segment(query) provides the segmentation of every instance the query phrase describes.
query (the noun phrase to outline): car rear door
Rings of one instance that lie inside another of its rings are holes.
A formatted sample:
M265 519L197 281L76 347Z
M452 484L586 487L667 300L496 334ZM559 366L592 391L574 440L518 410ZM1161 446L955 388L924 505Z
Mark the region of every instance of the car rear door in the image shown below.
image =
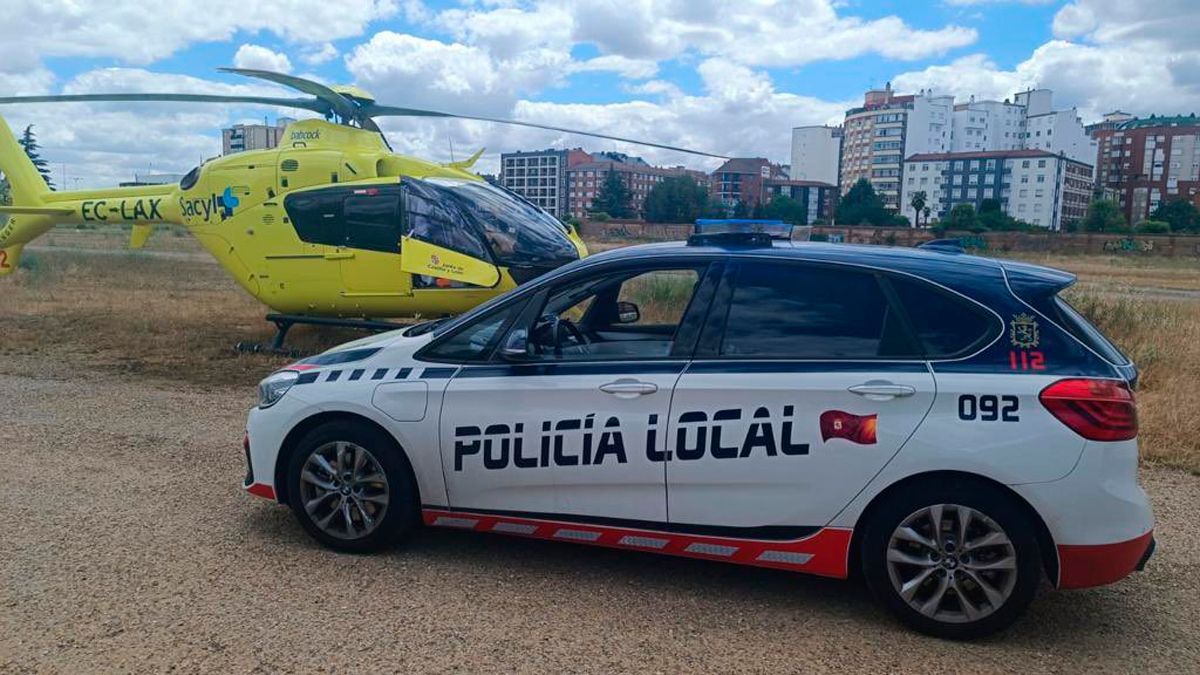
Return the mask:
M671 406L667 464L668 506L672 526L699 525L738 528L745 536L801 534L827 524L903 446L932 406L935 383L904 320L875 271L856 267L744 258L729 267L719 287L693 361L677 383Z

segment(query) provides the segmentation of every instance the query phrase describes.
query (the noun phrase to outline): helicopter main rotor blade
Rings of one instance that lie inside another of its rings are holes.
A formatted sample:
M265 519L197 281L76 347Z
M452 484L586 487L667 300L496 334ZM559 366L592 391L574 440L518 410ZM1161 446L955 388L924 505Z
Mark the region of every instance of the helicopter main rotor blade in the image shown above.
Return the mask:
M189 102L212 103L247 103L287 107L309 110L323 115L328 113L331 106L323 101L315 99L285 98L256 96L150 93L120 93L118 94L76 94L0 97L0 104L54 103L59 102Z
M521 126L582 135L685 153L722 159L728 159L728 157L712 153L652 142L581 130L516 120L460 114L413 108L403 108L370 103L363 107L366 117L396 116L454 118Z
M222 67L219 71L261 79L285 86L311 95L329 104L330 108L341 117L347 120L359 120L363 111L354 102L325 85L308 79L265 70Z

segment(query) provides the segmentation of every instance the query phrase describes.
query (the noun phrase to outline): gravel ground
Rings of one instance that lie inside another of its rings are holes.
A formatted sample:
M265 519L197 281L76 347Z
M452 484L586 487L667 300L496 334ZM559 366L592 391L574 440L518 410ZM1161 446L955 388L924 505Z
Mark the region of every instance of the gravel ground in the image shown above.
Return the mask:
M242 493L241 437L249 390L176 388L14 359L0 367L0 464L5 468L0 500L0 672L53 671L403 672L558 671L617 672L883 671L962 672L1196 671L1200 666L1200 525L1200 478L1173 470L1147 469L1141 478L1155 502L1160 549L1147 571L1110 588L1042 595L1015 629L980 643L955 644L917 636L892 621L854 584L720 564L448 531L425 531L404 548L382 556L358 557L329 553L311 543L285 509Z

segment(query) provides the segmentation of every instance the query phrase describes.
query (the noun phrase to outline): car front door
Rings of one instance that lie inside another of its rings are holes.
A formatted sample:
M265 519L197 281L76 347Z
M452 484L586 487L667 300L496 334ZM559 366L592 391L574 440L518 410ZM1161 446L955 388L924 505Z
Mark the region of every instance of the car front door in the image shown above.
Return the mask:
M706 311L708 303L693 301L707 274L707 263L643 264L576 274L539 292L516 322L510 323L491 363L466 365L458 371L446 391L440 429L444 468L451 507L461 510L626 525L663 526L667 523L664 456L666 420L675 383L685 368L701 322L693 317Z
M668 504L672 525L724 526L747 537L766 535L797 538L828 523L902 447L930 409L934 396L934 381L906 324L875 273L859 268L746 259L729 266L719 287L693 361L677 383L671 409L668 437Z

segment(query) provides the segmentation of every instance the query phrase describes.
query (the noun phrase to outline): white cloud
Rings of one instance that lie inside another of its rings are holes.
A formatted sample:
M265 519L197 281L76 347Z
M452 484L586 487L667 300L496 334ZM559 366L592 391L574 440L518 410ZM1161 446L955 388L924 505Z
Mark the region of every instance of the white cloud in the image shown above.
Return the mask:
M499 115L508 113L520 94L536 92L560 80L572 65L569 54L546 48L527 50L508 59L497 59L481 47L457 43L449 43L386 31L378 33L347 56L345 65L358 83L370 90L381 101L397 105Z
M196 43L231 39L237 31L267 31L295 43L318 43L361 34L369 22L396 14L396 0L281 0L185 0L149 6L141 0L7 0L4 10L4 38L0 43L0 72L17 72L36 67L42 57L110 57L129 64L146 65Z
M653 77L658 71L658 63L652 60L632 59L618 55L604 55L574 64L571 68L572 72L587 72L602 71L618 73L623 77L629 79L645 79Z
M340 54L337 48L328 41L320 46L306 50L301 55L301 60L306 64L312 66L319 65L335 59Z
M1011 4L1034 5L1039 5L1052 4L1058 0L943 0L947 5L954 6L971 6L991 4Z
M664 60L692 52L734 60L753 66L794 66L821 60L839 60L875 53L891 58L908 60L937 55L973 43L978 37L974 29L951 25L934 30L915 29L893 15L871 20L839 15L831 0L760 0L756 2L728 3L717 0L543 0L533 3L513 3L497 8L453 9L440 14L437 21L461 40L484 46L503 59L532 43L558 49L574 43L594 43L603 53L639 60Z
M1029 57L1011 70L1002 69L983 55L967 56L944 66L933 66L920 71L904 73L893 79L894 86L907 91L928 88L961 96L973 94L985 98L1003 99L1024 88L1042 87L1054 90L1056 107L1077 107L1085 122L1093 121L1102 114L1117 108L1136 114L1172 114L1200 109L1200 88L1191 68L1200 62L1196 51L1171 54L1158 45L1143 42L1106 45L1089 45L1054 39L1036 49Z
M280 53L258 45L250 44L242 44L235 54L233 64L238 68L265 70L284 73L289 73L292 67L289 59L286 54Z
M65 170L70 189L110 185L131 179L135 173L156 172L184 172L204 159L220 154L220 128L243 116L240 111L221 104L130 103L70 104L34 104L5 106L0 112L14 131L32 123L57 183ZM255 83L231 84L181 75L154 73L139 69L109 68L85 72L65 83L62 93L177 92L280 96L294 95L274 87ZM281 108L265 110L274 115L306 116L302 111ZM254 114L261 115L264 109L255 107Z
M758 155L785 162L790 151L788 129L795 125L828 123L839 119L852 102L833 102L777 91L765 74L725 60L709 59L700 65L705 91L699 95L685 95L668 83L644 85L666 95L660 102L636 101L607 104L569 104L518 100L510 116L520 120L647 140L721 154ZM490 150L477 168L482 171L495 171L498 150L555 147L584 147L594 150L614 149L645 157L649 161L666 165L683 164L697 168L713 169L720 162L690 155L575 135L494 124L457 121L383 120L392 145L399 151L441 160L448 160L448 138L464 153L484 146Z

